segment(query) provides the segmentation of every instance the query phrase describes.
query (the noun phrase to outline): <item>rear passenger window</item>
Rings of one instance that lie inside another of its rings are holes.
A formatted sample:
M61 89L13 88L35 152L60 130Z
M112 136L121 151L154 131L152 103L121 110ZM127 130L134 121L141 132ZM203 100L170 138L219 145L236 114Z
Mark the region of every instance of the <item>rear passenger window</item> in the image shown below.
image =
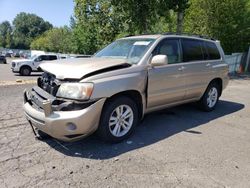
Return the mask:
M41 60L44 61L48 60L46 55L41 55Z
M183 62L195 61L204 60L204 58L202 50L202 42L198 40L188 39L182 39L182 43L183 57Z
M49 60L56 60L57 58L57 56L53 55L54 56L49 56Z
M206 50L207 48L208 57L210 60L214 60L222 58L220 56L220 54L216 45L212 42L205 42Z
M180 52L179 40L177 39L166 39L162 41L161 41L153 53L155 55L167 55L168 59L168 64L180 63L181 59Z

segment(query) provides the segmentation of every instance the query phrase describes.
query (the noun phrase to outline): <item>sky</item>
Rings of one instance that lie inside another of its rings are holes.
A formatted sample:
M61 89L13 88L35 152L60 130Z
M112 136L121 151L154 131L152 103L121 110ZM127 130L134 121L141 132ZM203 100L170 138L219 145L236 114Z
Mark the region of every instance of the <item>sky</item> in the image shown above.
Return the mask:
M11 22L12 22L16 15L21 12L32 13L33 13L41 17L46 21L48 21L55 26L58 27L66 25L69 25L70 20L70 16L73 15L74 4L73 0L0 0L0 22L7 20Z

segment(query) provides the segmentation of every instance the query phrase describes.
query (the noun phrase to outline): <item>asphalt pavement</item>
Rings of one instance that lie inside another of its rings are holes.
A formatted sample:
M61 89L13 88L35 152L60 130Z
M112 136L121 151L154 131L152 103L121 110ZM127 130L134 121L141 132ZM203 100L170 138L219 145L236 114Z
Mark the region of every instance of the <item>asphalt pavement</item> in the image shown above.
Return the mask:
M22 108L22 91L33 86L31 85L0 85L0 187L99 187L137 187L141 188L154 187L231 187L250 187L250 79L232 79L224 92L216 109L208 113L199 111L193 103L148 114L136 129L134 134L127 140L118 144L108 144L101 141L94 135L80 141L71 143L62 142L51 138L43 141L36 140L29 125L24 116Z
M37 78L42 74L40 73L33 73L29 76L22 76L18 74L20 73L13 73L11 69L11 63L12 59L8 58L7 60L7 64L1 64L0 62L0 85L6 83L15 83L17 81L26 81L37 80Z

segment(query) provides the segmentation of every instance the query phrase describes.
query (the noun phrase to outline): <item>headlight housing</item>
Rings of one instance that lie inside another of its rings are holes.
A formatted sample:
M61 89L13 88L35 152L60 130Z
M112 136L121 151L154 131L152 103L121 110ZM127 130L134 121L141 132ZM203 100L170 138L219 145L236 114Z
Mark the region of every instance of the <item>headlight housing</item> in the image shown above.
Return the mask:
M63 83L59 88L56 95L59 97L71 99L82 100L88 100L90 97L92 93L94 87L93 83Z

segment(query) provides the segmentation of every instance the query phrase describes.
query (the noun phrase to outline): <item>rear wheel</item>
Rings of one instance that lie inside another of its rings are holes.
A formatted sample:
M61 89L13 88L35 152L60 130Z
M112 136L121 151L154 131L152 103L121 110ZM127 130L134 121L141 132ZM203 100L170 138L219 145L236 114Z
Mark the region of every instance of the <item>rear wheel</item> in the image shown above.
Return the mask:
M213 83L210 83L204 94L200 100L199 102L199 106L202 110L206 111L210 111L214 110L217 104L219 97L220 89L218 88L220 88L216 82L211 82Z
M135 127L138 122L138 108L134 101L127 97L126 97L121 96L109 101L105 104L101 117L100 122L100 124L97 131L98 134L103 140L111 142L119 142L127 138L133 131Z
M26 66L22 67L21 66L20 73L23 77L24 76L29 76L30 75L32 70L31 69L30 67Z

